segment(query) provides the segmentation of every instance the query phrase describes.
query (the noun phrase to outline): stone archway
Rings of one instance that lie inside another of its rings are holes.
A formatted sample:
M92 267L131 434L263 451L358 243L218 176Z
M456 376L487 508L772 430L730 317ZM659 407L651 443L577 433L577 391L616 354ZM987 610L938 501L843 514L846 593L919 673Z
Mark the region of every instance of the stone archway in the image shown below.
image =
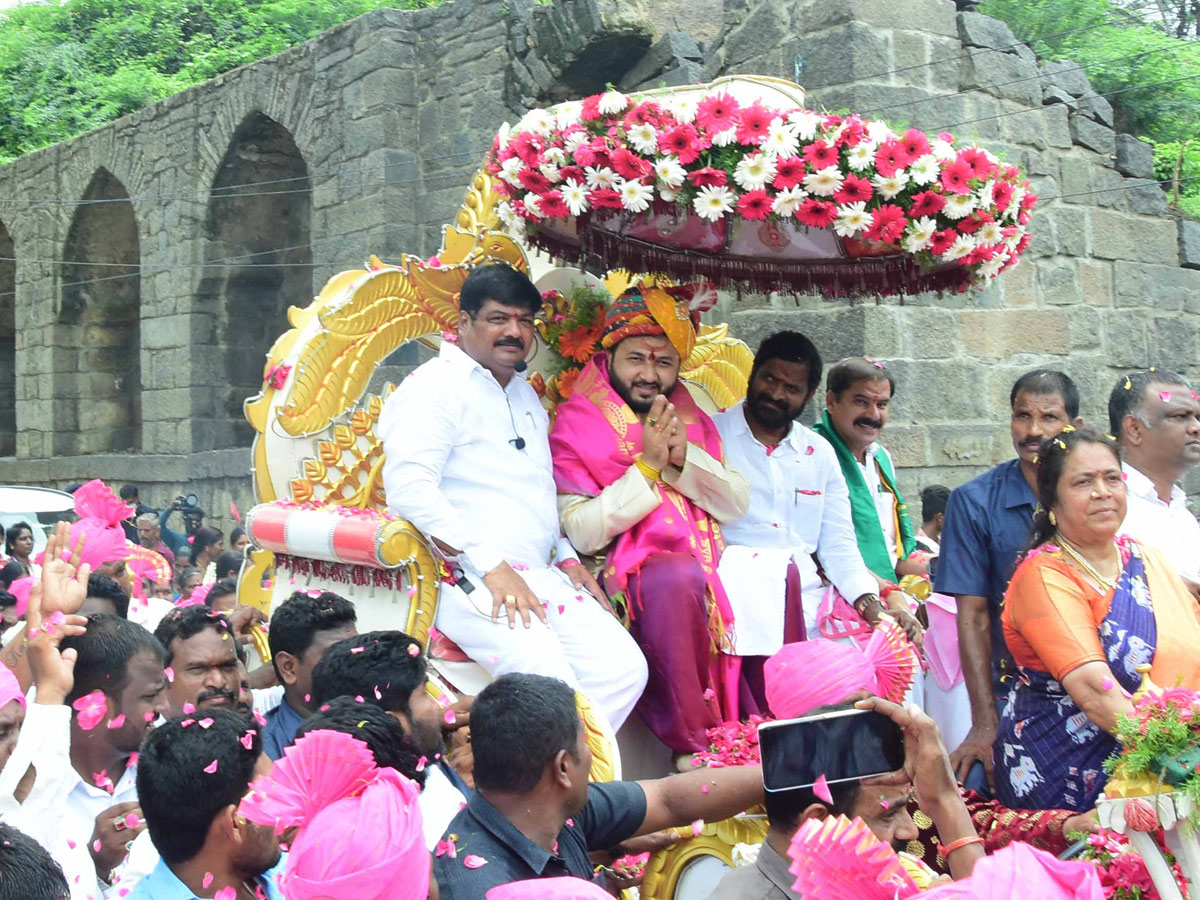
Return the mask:
M307 165L289 130L260 112L253 112L240 123L213 181L205 223L206 263L219 263L206 268L198 293L197 311L209 315L216 354L208 369L218 374L212 386L212 413L209 426L195 428L194 450L248 445L254 434L243 414L243 402L261 390L265 356L275 339L287 329L286 310L291 305L303 306L312 300L311 185Z
M60 277L61 302L55 330L54 369L53 447L55 456L142 450L140 335L140 242L135 213L123 184L105 168L96 170L72 219L62 254Z
M16 344L15 311L16 267L13 239L5 224L0 220L0 456L14 456L16 451Z

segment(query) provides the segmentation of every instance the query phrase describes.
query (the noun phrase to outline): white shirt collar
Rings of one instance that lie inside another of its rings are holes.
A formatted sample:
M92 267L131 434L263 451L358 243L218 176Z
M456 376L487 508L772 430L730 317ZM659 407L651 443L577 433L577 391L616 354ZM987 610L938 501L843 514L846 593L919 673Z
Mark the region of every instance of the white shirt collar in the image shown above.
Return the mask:
M1162 503L1155 486L1151 479L1144 473L1127 462L1122 462L1122 468L1126 476L1126 485L1128 490L1137 496L1147 500ZM1171 505L1180 500L1186 500L1186 494L1177 484L1173 484L1170 499L1166 505Z
M793 420L787 436L781 443L788 443L798 452L803 452L811 443L806 434L807 430L798 420ZM761 444L751 430L745 412L746 400L742 399L731 410L734 414L734 422L733 429L735 435L747 435L754 441Z
M499 385L498 379L489 370L463 350L457 344L447 340L442 340L439 351L439 357L451 363L452 365L465 368L469 370L476 371ZM514 377L524 379L526 373L514 372Z

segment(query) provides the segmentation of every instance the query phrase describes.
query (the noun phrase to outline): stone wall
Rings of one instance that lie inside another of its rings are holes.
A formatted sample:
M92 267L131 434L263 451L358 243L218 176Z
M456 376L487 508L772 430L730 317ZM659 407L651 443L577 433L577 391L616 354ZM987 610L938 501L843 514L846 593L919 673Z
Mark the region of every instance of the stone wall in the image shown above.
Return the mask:
M61 485L93 476L142 483L144 501L162 505L188 484L227 527L229 499L245 510L252 502L241 401L260 384L263 353L286 326L286 307L304 304L330 275L377 255L433 252L497 126L530 107L601 90L688 83L738 71L797 78L815 103L974 138L1027 170L1045 199L1032 224L1036 239L1023 264L986 292L845 303L806 297L727 295L719 312L752 344L777 327L810 332L829 359L860 352L889 360L901 382L887 438L905 471L907 491L936 479L952 485L1010 453L1004 426L1010 380L1033 365L1063 367L1081 382L1088 418L1099 416L1108 387L1124 366L1175 365L1197 375L1195 314L1200 306L1200 235L1166 218L1162 192L1151 183L1147 147L1112 130L1112 111L1071 62L1040 63L994 19L955 12L953 0L842 0L554 0L458 0L428 11L375 11L276 57L242 68L95 131L0 167L0 454L0 481ZM407 347L388 360L388 372L401 374L421 357Z

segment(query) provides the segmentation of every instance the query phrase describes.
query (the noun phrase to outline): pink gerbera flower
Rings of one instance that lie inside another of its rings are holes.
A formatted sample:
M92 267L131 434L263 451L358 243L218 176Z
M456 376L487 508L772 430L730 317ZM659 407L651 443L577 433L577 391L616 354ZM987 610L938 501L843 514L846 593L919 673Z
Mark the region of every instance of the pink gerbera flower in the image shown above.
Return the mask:
M581 183L586 182L586 175L583 167L574 165L563 166L559 170L559 176L563 182L572 180Z
M960 156L954 161L942 167L940 182L944 190L948 192L962 194L970 193L971 189L969 181L972 176L972 170L969 164Z
M570 211L563 199L561 191L551 190L541 195L540 206L544 218L566 218L570 216Z
M1010 183L1003 181L998 181L993 187L993 202L998 212L1003 213L1008 207L1011 201L1013 194L1013 187Z
M909 214L914 218L933 216L940 212L945 207L945 199L939 194L927 190L913 196Z
M736 100L727 94L723 93L707 97L699 103L697 110L696 121L706 130L711 133L719 133L737 125L738 115L741 107Z
M852 147L860 143L865 132L865 128L864 124L860 118L856 116L850 116L845 121L846 126L839 137L837 142Z
M537 166L540 153L543 148L543 143L539 137L530 132L523 132L511 140L510 146L514 153L518 157L529 166Z
M738 212L741 217L748 220L763 220L770 213L772 204L766 189L760 189L747 192L738 200Z
M901 144L906 154L914 160L931 152L931 146L925 134L920 130L913 128L907 130L901 140Z
M832 225L837 216L837 210L835 204L829 201L818 200L810 197L805 199L796 210L795 216L802 223L810 227L825 228Z
M551 183L543 174L535 169L524 169L518 175L518 179L526 189L538 194L542 194L551 189Z
M613 188L592 190L588 194L588 200L593 209L623 209L620 194Z
M946 229L935 232L932 236L930 249L933 254L940 255L944 253L952 247L957 239L957 232L953 229Z
M804 148L803 153L804 160L815 170L837 165L838 161L838 150L821 139L817 139Z
M981 180L986 180L998 168L980 148L971 147L965 149L959 154L958 159L965 161L971 168L973 176Z
M701 148L696 128L689 124L678 125L666 132L659 135L659 149L665 154L674 154L682 164L686 165L692 163L698 158Z
M624 128L629 129L639 124L649 124L657 128L661 123L662 111L657 104L651 101L645 101L635 106L626 113L623 120Z
M805 162L799 157L792 156L776 159L776 174L772 185L778 190L786 190L800 185L806 172Z
M869 180L849 173L845 178L841 189L834 194L834 199L837 204L842 205L858 202L868 202L874 193Z
M602 95L597 94L585 98L582 102L581 119L584 121L595 121L602 117L598 107Z
M625 180L639 180L652 172L651 164L629 150L622 147L612 151L610 155L613 169Z
M900 240L908 223L903 210L895 204L884 204L873 210L873 218L871 226L865 230L864 235L868 240L886 243L893 243Z
M900 169L910 164L912 159L905 151L904 146L898 141L890 140L882 143L875 153L875 167L879 174L885 177L891 177Z
M969 234L974 234L984 225L995 220L990 214L982 211L976 211L959 222L957 227L960 233Z
M727 173L723 170L710 167L704 167L688 174L689 182L697 187L714 186L725 186L727 183Z
M760 104L756 103L742 109L740 115L740 122L737 129L736 137L742 144L760 145L766 138L772 121L775 117L775 113Z

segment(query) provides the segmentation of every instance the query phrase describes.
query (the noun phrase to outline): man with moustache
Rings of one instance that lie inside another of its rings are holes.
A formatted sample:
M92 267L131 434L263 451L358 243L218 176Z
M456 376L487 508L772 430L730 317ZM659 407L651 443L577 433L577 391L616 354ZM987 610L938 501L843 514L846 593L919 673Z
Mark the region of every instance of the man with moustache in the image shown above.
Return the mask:
M476 268L461 286L457 341L443 341L438 357L419 366L386 401L377 427L386 453L383 476L389 508L428 535L444 555L452 576L441 583L436 626L494 677L510 671L554 676L583 692L617 729L633 708L646 682L646 664L636 644L609 610L606 597L561 532L548 438L548 415L522 373L534 338L534 317L541 307L541 295L525 275L501 263Z
M1036 501L1036 461L1040 443L1079 423L1079 392L1071 378L1058 370L1033 370L1020 377L1010 390L1010 433L1017 458L999 465L953 490L947 505L934 590L957 598L957 624L962 670L970 702L971 726L968 734L950 756L960 782L970 789L985 791L992 782L993 750L999 719L997 701L1002 702L1018 670L1006 646L1000 622L1001 606L1018 556L1028 547Z
M725 463L718 429L679 380L681 363L695 347L696 329L687 300L691 288L667 290L643 284L622 294L606 312L601 348L577 377L570 397L559 405L550 441L563 527L574 545L589 555L607 552L604 571L608 592L624 600L634 634L650 665L649 684L639 706L640 715L658 738L679 755L707 748L706 729L739 718L740 664L732 645L733 617L717 569L723 547L719 524L739 519L747 510L749 490L745 478Z
M817 615L825 590L821 572L873 625L885 609L878 596L877 582L865 565L856 540L846 482L831 443L796 421L815 393L822 377L822 362L817 348L802 334L785 330L764 339L755 357L745 400L713 417L724 442L727 461L748 478L751 493L750 508L744 517L722 527L727 546L719 568L737 620L736 646L752 688L761 696L762 662L786 644L818 637Z

